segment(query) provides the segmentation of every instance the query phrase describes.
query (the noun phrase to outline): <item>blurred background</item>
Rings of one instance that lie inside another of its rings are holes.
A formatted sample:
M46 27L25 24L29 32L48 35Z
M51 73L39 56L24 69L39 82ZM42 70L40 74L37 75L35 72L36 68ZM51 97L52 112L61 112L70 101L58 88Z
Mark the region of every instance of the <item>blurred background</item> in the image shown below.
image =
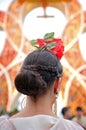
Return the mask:
M4 114L8 114L11 115L21 110L22 102L25 98L25 96L20 94L16 91L14 83L14 79L17 73L18 73L21 66L22 62L27 54L34 50L35 48L31 46L30 41L32 39L41 38L43 37L45 33L51 32L55 32L55 37L58 38L58 37L63 39L65 50L63 58L61 60L63 67L64 75L63 73L62 84L62 88L58 98L56 107L57 113L59 116L61 109L65 106L70 106L71 108L72 113L75 114L75 110L77 106L81 106L82 107L84 111L84 115L86 115L86 0L32 0L0 0L0 115Z

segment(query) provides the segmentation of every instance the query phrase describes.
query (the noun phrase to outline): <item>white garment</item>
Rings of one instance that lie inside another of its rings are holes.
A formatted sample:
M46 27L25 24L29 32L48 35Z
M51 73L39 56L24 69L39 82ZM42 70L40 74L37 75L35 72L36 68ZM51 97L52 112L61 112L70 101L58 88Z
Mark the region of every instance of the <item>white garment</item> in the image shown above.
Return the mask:
M82 125L80 126L83 126L86 130L86 116L81 116L81 118L79 120L78 117L75 117L71 120L76 122L80 124ZM79 123L79 122L80 122L81 123Z
M12 125L12 126L11 125L9 129L9 122L8 124L7 120L2 121L4 122L2 123L1 121L0 124L0 130L84 130L83 128L76 123L71 121L60 118L58 118L46 115L35 115L37 116L28 117L20 118L16 118L10 119L8 120ZM15 128L10 129L12 127L14 126ZM1 123L3 124L1 126Z

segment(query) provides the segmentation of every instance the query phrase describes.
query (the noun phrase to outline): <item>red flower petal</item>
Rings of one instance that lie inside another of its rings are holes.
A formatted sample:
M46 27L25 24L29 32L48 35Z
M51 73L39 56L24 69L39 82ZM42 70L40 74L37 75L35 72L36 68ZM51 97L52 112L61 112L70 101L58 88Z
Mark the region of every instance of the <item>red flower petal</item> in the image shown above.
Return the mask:
M55 54L57 58L61 59L63 55L64 49L63 43L61 39L53 38L55 39L50 40L46 40L46 41L43 39L37 39L37 41L40 48L41 46L41 48L45 46L47 44L51 43L52 42L56 42L56 45L54 49L53 47L50 51L54 54Z
M45 40L41 39L37 39L37 44L38 42L39 47L41 47L41 48L45 46L46 44Z
M55 38L51 40L47 40L46 43L57 42L62 42L61 39L60 39Z
M58 41L58 43L57 43L55 48L51 49L52 53L53 53L60 59L61 59L63 55L64 49L63 43L61 39L55 39L55 41L53 42Z

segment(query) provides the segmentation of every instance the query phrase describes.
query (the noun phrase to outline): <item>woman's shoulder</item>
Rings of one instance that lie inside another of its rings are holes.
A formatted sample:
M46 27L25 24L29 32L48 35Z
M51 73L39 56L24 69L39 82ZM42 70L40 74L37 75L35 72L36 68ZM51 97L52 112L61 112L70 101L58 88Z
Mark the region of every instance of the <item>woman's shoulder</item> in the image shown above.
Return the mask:
M63 130L84 130L81 126L74 122L69 120L66 120L62 118L56 118L49 116L33 116L35 117L20 118L6 119L8 118L0 118L0 130L7 130L8 127L9 129L10 130L15 130L15 127L20 129L22 125L22 130L28 127L26 126L29 126L31 128L35 127L34 128L34 130L38 129L39 130L43 130L49 127L51 128L48 130L52 130L50 129L54 130L58 128L58 129ZM39 123L39 120L43 122ZM34 123L34 127L33 125ZM52 125L52 129L51 127Z
M66 130L66 129L71 130L84 130L79 124L70 120L62 119L60 119L60 122L65 129Z
M10 130L15 130L15 128L12 123L13 122L9 122L11 121L6 117L2 116L1 118L0 116L0 130L7 130L8 127L9 129Z

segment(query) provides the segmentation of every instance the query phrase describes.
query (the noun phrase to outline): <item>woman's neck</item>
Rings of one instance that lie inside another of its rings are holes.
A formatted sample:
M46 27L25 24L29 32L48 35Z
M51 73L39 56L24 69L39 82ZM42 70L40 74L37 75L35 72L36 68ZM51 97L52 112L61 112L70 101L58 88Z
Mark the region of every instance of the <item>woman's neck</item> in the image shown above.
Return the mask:
M22 111L23 111L25 115L33 116L34 115L42 114L49 115L53 115L52 108L52 102L47 96L47 99L43 97L44 98L40 98L35 102L30 98L28 97L27 101L26 106Z
M36 102L34 101L29 97L27 97L27 100L26 105L22 111L17 114L13 116L13 118L16 117L28 117L36 115L48 115L56 117L56 116L52 111L52 106L55 100L55 97L51 98L51 96L46 96L45 94L45 96L38 98L38 100Z

